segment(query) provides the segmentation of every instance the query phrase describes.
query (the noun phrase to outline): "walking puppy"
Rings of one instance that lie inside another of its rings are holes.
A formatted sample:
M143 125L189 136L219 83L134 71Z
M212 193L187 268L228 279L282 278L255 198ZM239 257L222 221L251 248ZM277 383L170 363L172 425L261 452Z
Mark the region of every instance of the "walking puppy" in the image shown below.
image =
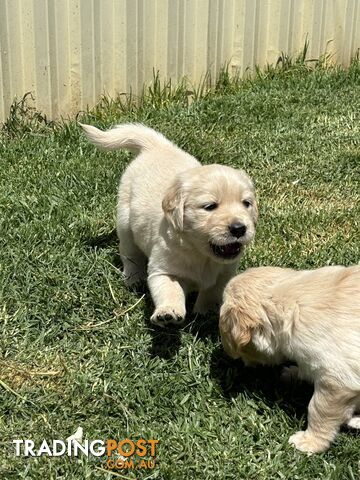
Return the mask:
M343 423L355 428L360 428L360 416L354 416L354 411L360 411L360 266L349 267L333 266L310 271L299 271L269 267L251 269L231 280L224 291L224 301L220 313L220 329L223 346L230 357L243 359L245 363L278 364L285 360L291 360L297 363L299 377L314 382L314 393L308 408L308 426L306 431L299 431L290 437L289 442L301 451L314 453L326 450Z
M118 193L117 228L126 283L130 285L146 277L155 306L151 321L156 324L179 323L185 318L185 296L191 289L199 292L194 310L199 313L204 313L216 302L220 303L225 284L235 273L239 258L245 246L253 240L258 213L253 184L245 172L221 165L201 166L197 160L177 147L158 132L139 124L124 124L104 132L90 125L82 125L89 140L99 147L106 150L126 148L139 154L127 168L121 179Z

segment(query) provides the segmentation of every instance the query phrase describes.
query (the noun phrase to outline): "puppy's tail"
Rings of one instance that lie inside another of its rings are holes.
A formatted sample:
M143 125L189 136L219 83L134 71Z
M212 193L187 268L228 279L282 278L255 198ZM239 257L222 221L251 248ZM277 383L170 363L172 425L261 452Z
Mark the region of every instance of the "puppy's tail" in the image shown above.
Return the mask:
M176 148L173 144L161 134L152 129L141 124L125 124L119 125L107 131L103 131L93 126L79 123L83 129L89 141L101 149L106 150L127 149L136 153L140 151L149 151L153 149L158 149L166 146Z

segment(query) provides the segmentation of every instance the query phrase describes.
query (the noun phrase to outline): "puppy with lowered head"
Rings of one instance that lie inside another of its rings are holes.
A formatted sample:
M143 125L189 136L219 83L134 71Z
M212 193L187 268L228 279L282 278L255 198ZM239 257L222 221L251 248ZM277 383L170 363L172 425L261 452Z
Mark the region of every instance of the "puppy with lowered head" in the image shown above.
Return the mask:
M130 285L146 277L155 306L151 321L156 324L179 323L185 318L185 296L191 290L199 291L194 312L205 313L212 304L220 302L225 284L235 273L239 258L247 244L253 241L258 212L253 184L244 171L216 164L203 166L192 156L180 149L158 132L140 124L123 124L105 132L89 125L81 125L89 140L104 150L127 149L139 154L127 168L121 179L118 192L117 219L117 231L120 243L120 253L124 269L125 281Z
M353 414L360 409L360 266L347 267L333 266L310 271L305 271L268 267L250 269L230 281L224 292L224 300L220 313L220 331L223 345L227 353L234 358L242 358L246 364L278 364L286 360L297 362L299 378L314 382L314 393L308 408L308 428L304 431L299 431L290 437L289 442L301 451L314 453L326 450L343 423L355 428L360 428L360 417Z

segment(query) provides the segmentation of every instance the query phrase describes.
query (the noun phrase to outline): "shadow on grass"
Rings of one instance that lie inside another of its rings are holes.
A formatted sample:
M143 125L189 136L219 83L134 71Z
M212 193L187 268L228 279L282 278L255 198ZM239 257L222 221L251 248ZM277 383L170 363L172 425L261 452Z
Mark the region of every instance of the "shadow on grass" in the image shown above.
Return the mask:
M233 360L229 358L220 346L213 351L211 360L210 371L210 376L217 382L221 389L223 396L230 401L235 398L241 393L255 400L260 400L258 408L258 412L261 416L262 412L261 402L271 409L276 406L281 408L288 417L299 419L303 418L306 419L307 415L308 405L313 393L313 385L306 382L298 381L287 382L280 379L280 377L284 364L274 367L269 367L261 366L254 368L246 367L241 360ZM340 431L354 437L360 436L360 430L351 428L343 424Z
M141 287L141 291L138 290L141 286L135 287L137 292L146 294L144 298L145 302L144 315L147 319L147 324L148 330L152 338L152 345L149 353L153 357L159 357L166 360L169 360L178 354L181 343L181 329L175 326L159 327L149 322L154 309L154 305L146 284L144 283Z
M86 236L82 239L88 250L97 250L106 249L110 247L114 247L114 253L112 254L112 258L111 263L118 269L122 268L122 264L118 248L118 239L116 229L114 229L110 232L96 236Z
M151 324L150 320L154 307L146 282L138 284L129 288L138 296L145 295L144 300L145 305L144 310L144 316L147 320L148 330L152 337L152 345L150 353L153 357L160 357L164 359L171 359L177 354L181 344L181 329L173 326L162 328ZM109 233L92 237L85 237L83 240L88 249L105 249L113 246L117 247L118 241L116 229ZM112 258L112 263L115 267L120 269L122 265L121 259L117 249Z
M150 355L153 357L159 357L163 359L168 360L176 356L180 348L181 344L181 330L177 327L165 327L165 328L154 326L149 323L149 331L152 337L152 346L150 350Z
M282 409L286 414L293 417L300 418L306 415L307 407L313 392L313 386L302 381L288 382L281 381L280 375L284 365L273 367L260 366L255 368L245 366L241 360L233 360L229 358L220 346L213 351L211 360L210 371L210 376L217 382L221 389L223 396L230 401L234 398L241 394L260 399L269 407L276 405Z
M193 308L197 295L195 292L188 296L186 304L186 316L185 323L178 327L174 325L170 325L164 328L154 326L149 323L149 330L153 338L151 351L151 355L167 359L174 357L178 352L181 345L181 338L182 332L189 333L199 339L209 338L215 343L218 338L218 314L215 312L205 316L202 316L192 313ZM153 304L149 294L146 301L145 314L149 319L153 310Z
M217 342L219 335L219 329L218 325L219 321L219 316L218 311L214 311L210 312L205 315L192 314L191 312L197 296L197 293L190 296L189 303L187 307L187 311L189 312L187 316L188 321L186 325L184 326L184 330L195 336L199 339L210 339L214 342Z
M87 245L89 249L93 249L97 248L100 249L106 248L110 246L117 245L118 241L116 230L117 229L113 229L110 233L107 233L96 236L91 236L85 237L83 238L83 242Z

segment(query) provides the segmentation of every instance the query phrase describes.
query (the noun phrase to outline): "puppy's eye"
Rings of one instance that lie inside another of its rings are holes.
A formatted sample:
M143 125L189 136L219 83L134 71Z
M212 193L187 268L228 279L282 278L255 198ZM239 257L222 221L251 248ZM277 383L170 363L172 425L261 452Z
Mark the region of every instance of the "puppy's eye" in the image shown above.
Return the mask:
M202 206L203 209L207 211L211 211L216 209L218 206L218 204L214 202L213 203L209 203Z
M243 200L242 202L245 207L245 208L249 208L253 205L252 204L249 200Z

